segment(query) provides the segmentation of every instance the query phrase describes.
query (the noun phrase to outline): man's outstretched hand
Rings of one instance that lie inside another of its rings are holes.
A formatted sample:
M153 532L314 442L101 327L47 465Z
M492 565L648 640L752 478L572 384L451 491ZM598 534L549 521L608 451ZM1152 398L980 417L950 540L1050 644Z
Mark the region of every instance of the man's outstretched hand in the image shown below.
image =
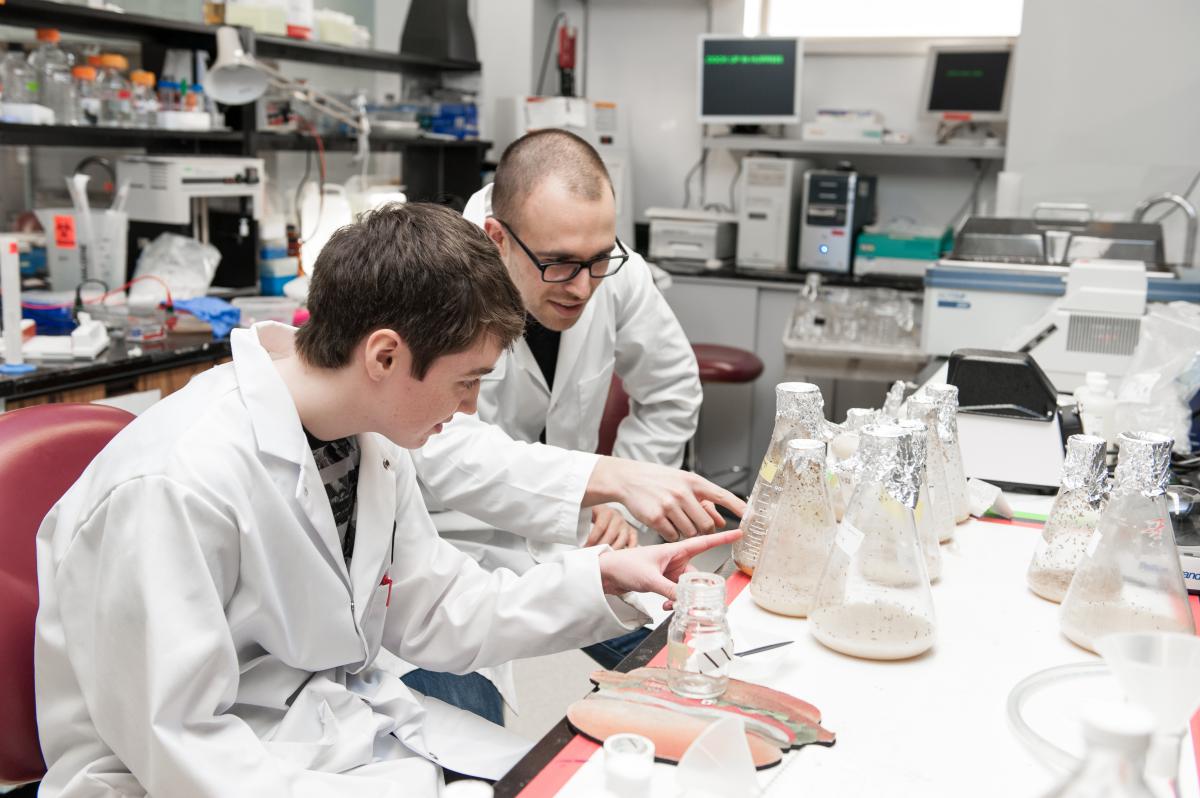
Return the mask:
M724 506L740 517L745 513L745 503L730 492L693 473L664 466L612 457L601 457L590 478L584 498L584 507L606 502L620 502L640 521L656 531L668 542L700 535L708 535L726 523L714 505Z
M628 549L607 551L599 555L602 586L605 594L618 595L628 592L654 592L667 598L664 609L672 609L676 594L676 584L681 575L691 569L689 563L693 557L714 547L732 543L742 536L739 529L690 538L682 541Z

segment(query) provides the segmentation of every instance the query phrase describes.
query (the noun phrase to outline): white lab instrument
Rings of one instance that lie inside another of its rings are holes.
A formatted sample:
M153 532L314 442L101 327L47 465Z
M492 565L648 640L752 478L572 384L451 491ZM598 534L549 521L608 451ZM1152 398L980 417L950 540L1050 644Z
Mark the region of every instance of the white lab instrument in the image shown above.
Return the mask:
M799 269L849 274L852 270L856 238L861 229L875 220L876 178L851 171L813 170L805 172L803 186L803 204L800 222L798 249Z
M0 290L3 294L2 299L2 312L4 347L4 363L0 365L0 374L12 375L26 373L34 370L35 366L24 362L22 350L23 340L21 318L21 289L19 259L19 245L16 237L0 235Z
M748 156L742 159L741 195L738 215L736 269L751 271L786 272L796 270L797 225L800 211L803 174L813 166L810 161L785 158Z
M694 270L717 269L728 266L735 256L738 216L723 212L653 207L647 209L646 214L650 222L650 237L649 258L668 268L668 264L678 266L692 266Z
M632 160L629 147L631 143L628 118L617 103L571 97L517 96L500 98L496 101L493 138L495 151L499 153L515 140L532 131L552 128L565 129L581 137L595 148L606 168L613 186L616 204L618 236L629 245L634 241Z

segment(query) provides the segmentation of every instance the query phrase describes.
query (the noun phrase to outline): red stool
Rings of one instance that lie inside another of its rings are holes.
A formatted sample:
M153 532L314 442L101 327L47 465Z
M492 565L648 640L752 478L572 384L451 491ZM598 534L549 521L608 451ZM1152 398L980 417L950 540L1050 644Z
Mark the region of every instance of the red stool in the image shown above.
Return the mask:
M701 384L745 384L755 381L764 371L764 364L754 353L738 348L715 344L692 344L698 363ZM711 473L703 473L697 448L696 437L689 446L685 462L691 470L731 489L740 485L752 471L748 465L737 465Z
M0 609L0 717L5 725L0 737L0 783L40 780L45 770L38 738L35 712L33 647L35 618L38 605L35 535L45 515L75 481L100 450L135 417L124 411L104 406L80 404L49 404L0 414L0 519Z

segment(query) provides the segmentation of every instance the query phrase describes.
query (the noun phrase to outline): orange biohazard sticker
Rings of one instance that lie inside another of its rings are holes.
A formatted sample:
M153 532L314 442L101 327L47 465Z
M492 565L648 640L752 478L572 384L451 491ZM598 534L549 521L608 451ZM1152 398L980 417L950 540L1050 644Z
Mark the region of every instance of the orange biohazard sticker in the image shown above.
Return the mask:
M74 249L76 246L76 231L75 220L73 216L65 215L56 215L53 220L55 244L58 248L65 249Z

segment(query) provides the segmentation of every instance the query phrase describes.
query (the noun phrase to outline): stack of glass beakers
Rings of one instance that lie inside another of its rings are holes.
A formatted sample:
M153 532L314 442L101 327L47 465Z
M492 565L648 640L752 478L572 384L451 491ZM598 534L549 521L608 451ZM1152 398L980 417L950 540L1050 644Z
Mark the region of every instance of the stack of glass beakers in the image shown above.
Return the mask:
M915 432L893 424L878 424L864 429L859 449L862 462L858 483L822 574L810 618L811 630L818 641L837 652L870 659L901 659L919 655L934 645L935 625L930 585L914 522L913 509L918 501L920 462Z
M968 520L970 516L969 496L958 436L957 418L958 404L958 387L947 384L936 384L925 387L925 395L939 406L937 431L941 440L943 456L957 524Z
M1061 629L1067 637L1081 647L1094 651L1096 641L1108 634L1120 632L1165 631L1195 633L1164 492L1169 474L1171 438L1154 433L1121 433L1118 462L1112 495L1066 593L1061 610Z
M919 470L919 486L917 502L914 508L914 522L925 560L927 574L931 582L939 580L941 571L941 556L938 530L935 522L928 477L928 438L935 434L923 421L905 420L897 424L913 433L914 457L922 464Z
M788 443L780 481L780 495L759 562L749 587L754 601L765 609L788 616L805 617L809 612L823 567L833 543L837 530L826 477L826 445L820 441L796 438Z
M940 419L938 405L925 395L916 395L909 400L907 414L910 420L924 422L929 432L927 436L928 448L926 462L926 475L933 523L939 544L953 539L956 523L953 499L945 464L947 459L944 454L941 437L938 433Z
M748 507L740 525L744 536L734 545L733 558L738 567L747 574L753 574L770 525L780 488L779 472L785 454L787 442L793 439L812 439L827 442L836 434L836 425L831 424L824 418L822 397L818 386L809 383L789 382L776 385L776 419L770 442L748 502Z
M1107 474L1105 459L1106 443L1104 437L1076 434L1068 439L1060 489L1049 514L1027 573L1027 582L1030 589L1043 598L1058 603L1062 602L1077 567L1099 522L1104 503Z

